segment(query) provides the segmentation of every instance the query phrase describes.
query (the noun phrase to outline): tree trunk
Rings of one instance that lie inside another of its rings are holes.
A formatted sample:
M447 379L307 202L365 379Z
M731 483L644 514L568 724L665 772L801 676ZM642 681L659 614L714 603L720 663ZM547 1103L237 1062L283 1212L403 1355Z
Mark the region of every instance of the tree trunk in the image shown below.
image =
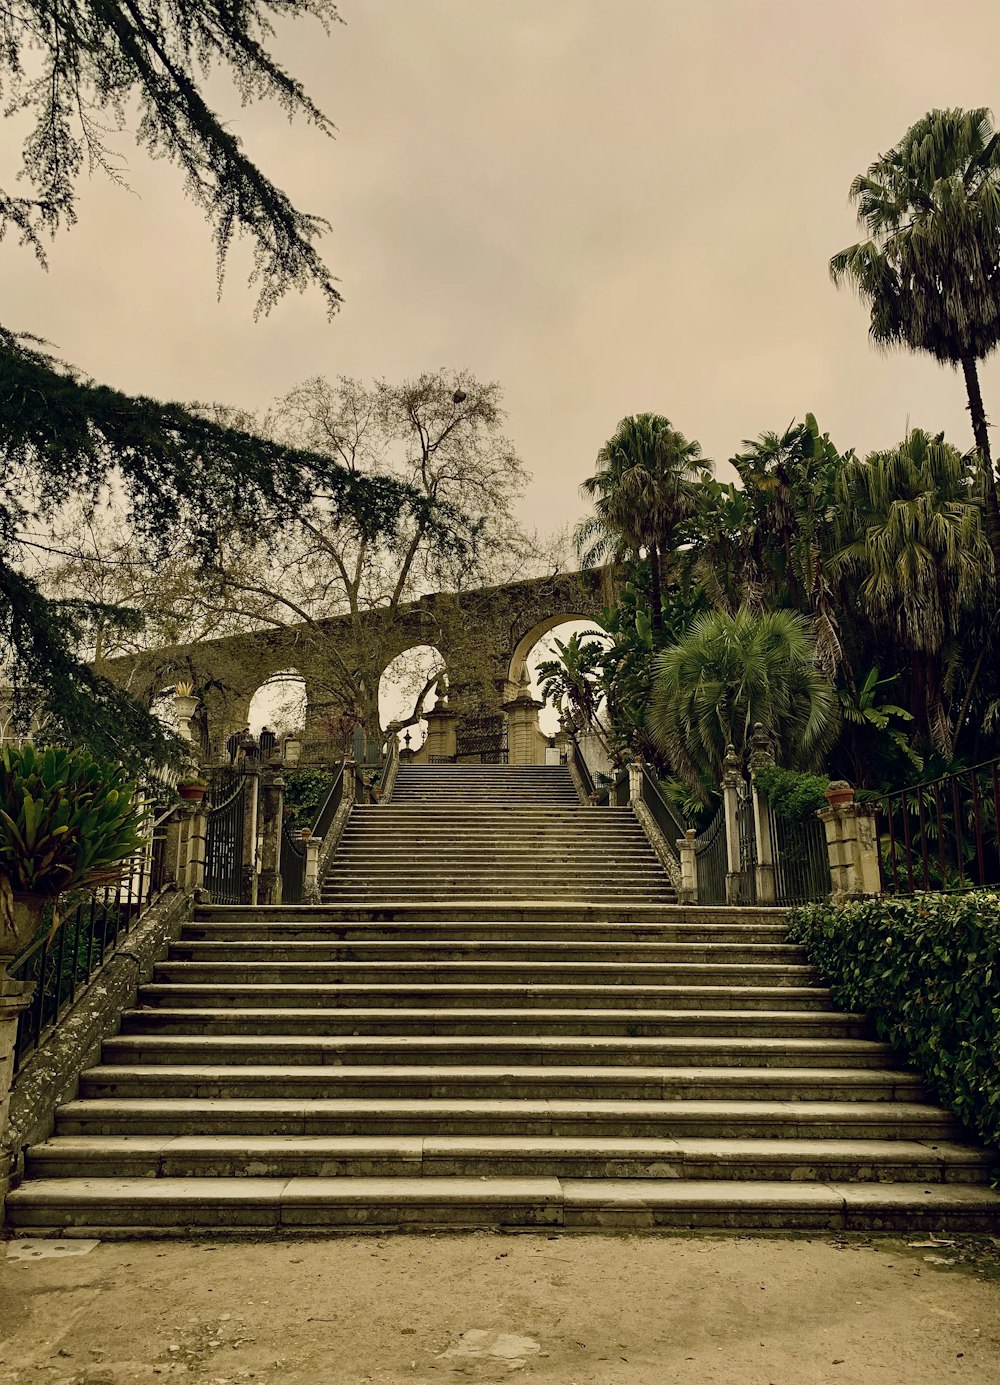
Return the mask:
M981 393L976 359L971 356L964 356L961 363L966 386L973 429L982 469L989 539L993 558L995 581L1000 582L1000 505L998 501L996 481L991 455L987 421Z
M663 628L662 609L662 590L659 548L655 545L650 545L649 550L651 621L652 630L657 633L661 633Z

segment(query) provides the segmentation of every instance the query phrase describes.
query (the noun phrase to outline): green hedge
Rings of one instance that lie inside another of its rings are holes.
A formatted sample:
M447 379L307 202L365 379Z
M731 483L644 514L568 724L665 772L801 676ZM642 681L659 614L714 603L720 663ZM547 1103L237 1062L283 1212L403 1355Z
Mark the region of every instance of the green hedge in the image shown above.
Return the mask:
M909 1057L940 1100L990 1145L1000 1144L1000 891L986 890L960 894L925 894L909 898L871 897L839 904L824 902L802 907L791 912L791 934L806 947L810 959L830 985L836 1004L872 1017L880 1036Z

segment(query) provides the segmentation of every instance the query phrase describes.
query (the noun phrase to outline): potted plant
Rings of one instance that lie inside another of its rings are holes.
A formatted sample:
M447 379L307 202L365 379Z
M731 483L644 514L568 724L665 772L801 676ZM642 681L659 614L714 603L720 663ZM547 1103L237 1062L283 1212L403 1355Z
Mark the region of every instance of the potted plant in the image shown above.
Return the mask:
M16 956L38 931L45 907L65 891L114 884L128 873L130 859L146 845L141 828L142 810L136 798L136 788L121 766L95 760L86 750L49 747L41 750L29 744L20 749L8 745L0 751L0 959Z
M179 780L176 786L177 792L181 798L189 801L200 802L204 797L209 785L205 779L195 776L188 776Z
M830 781L824 796L831 807L845 805L853 803L855 795L854 789L847 781L841 780Z

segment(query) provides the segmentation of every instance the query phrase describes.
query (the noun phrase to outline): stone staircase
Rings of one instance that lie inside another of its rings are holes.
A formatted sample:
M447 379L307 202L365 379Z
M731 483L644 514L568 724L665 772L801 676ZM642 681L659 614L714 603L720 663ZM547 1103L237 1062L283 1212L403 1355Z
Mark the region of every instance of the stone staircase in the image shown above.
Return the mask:
M53 1137L29 1151L25 1181L8 1199L15 1234L130 1236L317 1232L407 1225L823 1229L1000 1230L1000 1197L987 1186L996 1157L971 1145L858 1016L838 1013L785 932L780 910L680 907L630 811L579 806L565 769L442 768L401 768L392 805L355 809L319 906L260 909L236 906L200 908L71 1100L58 1110Z

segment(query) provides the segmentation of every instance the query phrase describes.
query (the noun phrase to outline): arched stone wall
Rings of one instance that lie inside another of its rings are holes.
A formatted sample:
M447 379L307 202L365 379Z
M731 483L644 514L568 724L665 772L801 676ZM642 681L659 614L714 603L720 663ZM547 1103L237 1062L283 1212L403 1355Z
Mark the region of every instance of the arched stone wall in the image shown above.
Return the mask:
M600 574L593 572L560 574L496 587L428 595L404 608L392 622L379 610L364 618L363 636L379 651L379 676L398 655L414 645L431 645L440 651L448 669L450 705L460 718L499 715L526 656L540 635L567 619L595 619L603 608ZM109 662L101 670L148 703L157 690L181 677L191 679L203 703L199 715L211 757L220 759L228 735L245 724L251 696L270 676L290 667L298 669L306 681L308 739L319 719L343 707L341 661L350 667L358 652L349 618L330 618L314 626L289 625L192 644L155 650Z

